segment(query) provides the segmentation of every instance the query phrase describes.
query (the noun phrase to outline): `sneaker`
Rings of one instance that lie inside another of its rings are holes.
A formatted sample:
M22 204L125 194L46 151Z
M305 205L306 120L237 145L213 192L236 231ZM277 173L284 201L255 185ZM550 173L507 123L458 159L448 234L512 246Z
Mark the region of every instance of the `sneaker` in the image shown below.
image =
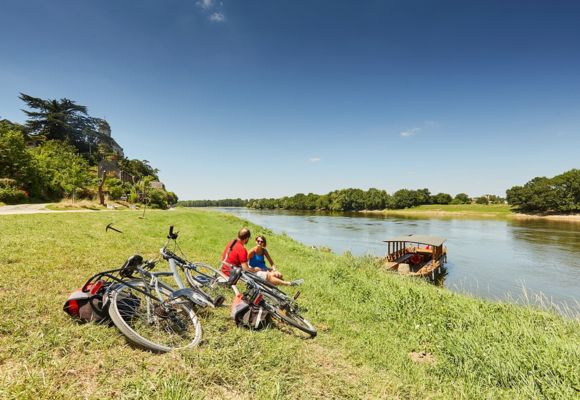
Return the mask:
M304 284L304 279L298 279L290 282L290 286L298 286L302 284L303 282Z

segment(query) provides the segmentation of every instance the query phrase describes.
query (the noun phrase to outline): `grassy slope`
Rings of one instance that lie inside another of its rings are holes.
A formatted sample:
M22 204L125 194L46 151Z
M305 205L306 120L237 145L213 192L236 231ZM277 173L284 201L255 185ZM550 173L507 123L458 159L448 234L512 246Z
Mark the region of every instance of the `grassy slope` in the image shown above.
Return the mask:
M413 280L378 272L373 260L322 253L249 224L254 233L269 233L269 249L277 263L290 278L305 277L301 301L308 309L306 315L320 330L315 340L302 340L276 328L254 333L233 327L224 308L204 316L204 343L195 350L157 356L128 346L122 336L112 327L73 324L61 310L63 300L93 272L118 265L134 251L153 258L170 223L177 225L183 249L195 259L215 264L227 240L245 223L233 217L204 211L179 210L149 212L145 220L138 219L139 212L52 214L0 217L0 372L0 398L250 398L530 398L577 398L580 388L580 327L578 322L530 309L472 299ZM412 362L408 353L423 350L434 354L435 364ZM104 226L111 221L126 234L105 233Z

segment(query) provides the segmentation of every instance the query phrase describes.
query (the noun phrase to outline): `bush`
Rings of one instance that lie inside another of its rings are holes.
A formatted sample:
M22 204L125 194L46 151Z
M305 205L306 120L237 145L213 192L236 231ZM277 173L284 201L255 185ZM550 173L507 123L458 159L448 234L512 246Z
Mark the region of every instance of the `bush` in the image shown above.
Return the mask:
M166 192L159 189L151 189L148 194L149 195L150 203L149 203L152 208L156 208L156 207L164 209L168 208L168 204Z
M26 202L28 199L28 194L23 190L13 187L0 187L0 202L8 204L17 204Z
M79 199L83 199L90 200L94 199L98 196L97 195L96 189L92 188L79 188L76 193L76 197Z
M129 194L128 199L127 201L131 203L137 203L139 198L139 197L136 191L133 188Z

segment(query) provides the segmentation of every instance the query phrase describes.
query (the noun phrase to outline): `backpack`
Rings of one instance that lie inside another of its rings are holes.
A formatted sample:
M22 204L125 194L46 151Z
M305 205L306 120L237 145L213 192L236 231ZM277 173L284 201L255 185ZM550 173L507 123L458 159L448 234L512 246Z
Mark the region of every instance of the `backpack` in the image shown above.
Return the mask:
M100 323L109 320L108 307L108 303L104 295L111 283L99 280L95 282L90 283L83 288L75 290L67 299L63 307L63 311L73 318L81 322L95 322Z
M231 316L237 326L243 326L252 330L259 330L264 328L271 323L271 314L263 307L258 305L262 299L260 294L252 301L244 294L238 293L232 302L231 311Z

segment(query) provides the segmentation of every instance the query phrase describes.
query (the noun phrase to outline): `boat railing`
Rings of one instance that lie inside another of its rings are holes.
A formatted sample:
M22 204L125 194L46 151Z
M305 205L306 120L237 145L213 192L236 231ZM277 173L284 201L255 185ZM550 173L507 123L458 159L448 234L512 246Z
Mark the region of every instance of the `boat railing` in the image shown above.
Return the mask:
M388 255L387 260L387 261L392 262L396 261L398 259L403 256L407 253L406 248L402 248Z

